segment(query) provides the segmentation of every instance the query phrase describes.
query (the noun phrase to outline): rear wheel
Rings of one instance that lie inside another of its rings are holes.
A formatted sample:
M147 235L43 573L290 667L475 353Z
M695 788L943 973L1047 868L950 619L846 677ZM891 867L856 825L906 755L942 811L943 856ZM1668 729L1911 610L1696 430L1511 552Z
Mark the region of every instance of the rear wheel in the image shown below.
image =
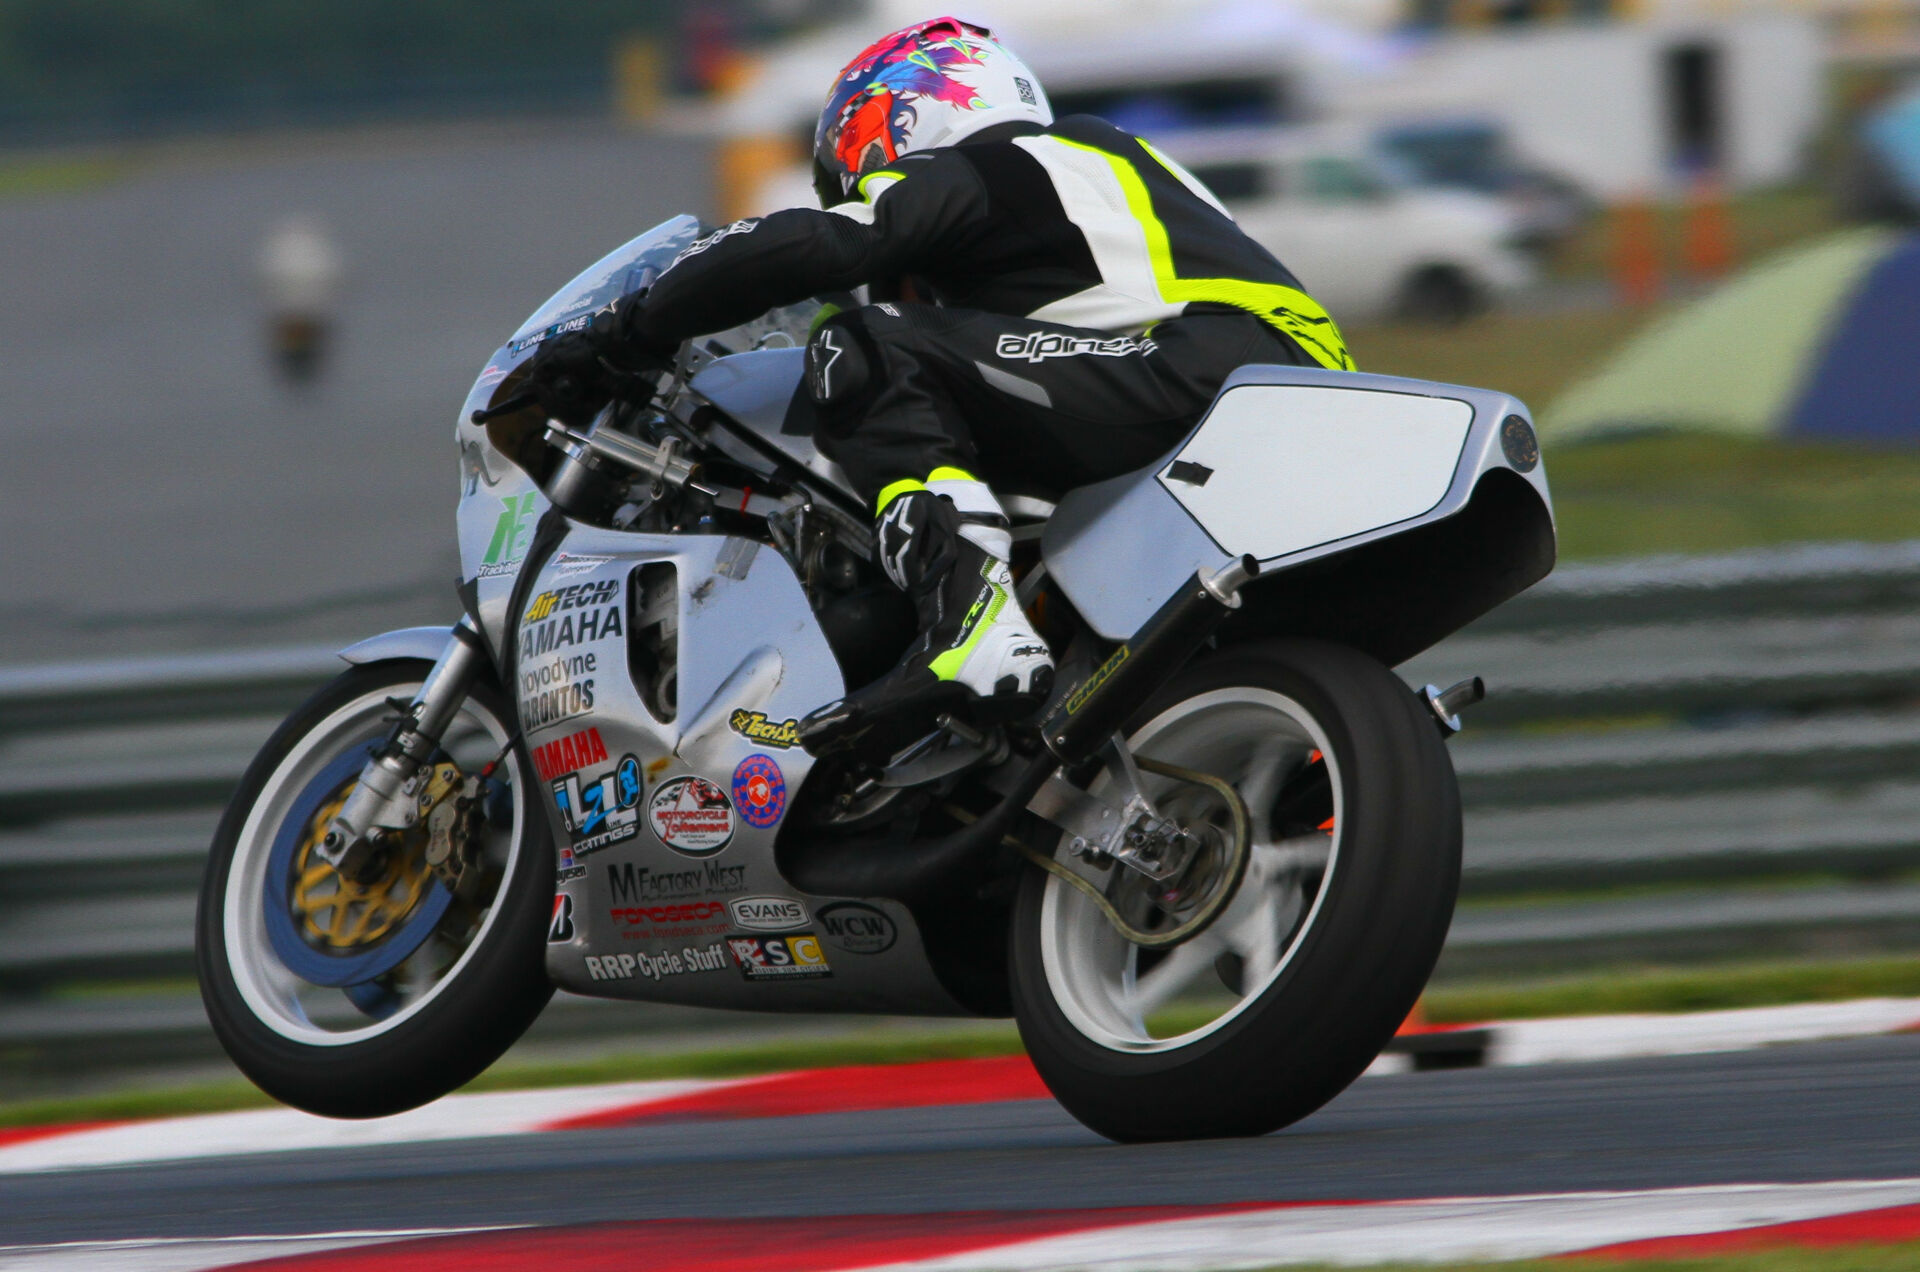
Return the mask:
M430 669L422 660L394 660L351 669L315 695L281 726L249 767L215 834L199 905L196 951L202 994L215 1032L238 1067L267 1093L310 1112L339 1117L375 1117L415 1107L466 1083L493 1062L535 1019L553 991L544 970L544 938L553 895L553 853L536 803L508 743L513 731L498 690L478 684L443 734L430 801L501 756L462 832L469 875L454 885L429 865L427 817L373 870L356 879L343 878L315 856L315 849L362 770Z
M1350 1084L1380 1052L1423 989L1448 929L1458 884L1461 835L1457 785L1430 711L1383 665L1347 648L1303 641L1239 647L1182 672L1140 714L1129 734L1135 754L1221 777L1233 785L1252 818L1252 856L1239 890L1219 919L1185 943L1152 950L1128 942L1081 891L1036 868L1023 878L1012 927L1015 1009L1028 1051L1056 1098L1088 1127L1117 1140L1142 1140L1263 1134L1305 1116ZM1178 903L1154 896L1147 878L1116 864L1101 870L1059 848L1054 859L1087 879L1136 927L1171 927L1181 920ZM1226 801L1198 786L1143 776L1163 815L1226 826Z

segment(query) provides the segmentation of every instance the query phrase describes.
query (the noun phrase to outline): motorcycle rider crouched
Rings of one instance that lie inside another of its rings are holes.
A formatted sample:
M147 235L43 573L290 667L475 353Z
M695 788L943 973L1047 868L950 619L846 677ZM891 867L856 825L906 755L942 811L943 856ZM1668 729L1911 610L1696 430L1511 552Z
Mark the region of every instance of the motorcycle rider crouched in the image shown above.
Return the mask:
M816 328L805 353L819 446L875 506L879 564L916 604L922 634L891 672L806 716L799 739L816 756L879 736L917 736L958 697L975 714L1011 719L1033 712L1052 688L1053 657L1014 598L1008 520L994 491L1050 496L1150 464L1186 435L1233 369L1250 362L1352 369L1337 325L1270 253L1241 232L1210 190L1147 143L1089 115L1055 120L1035 75L985 29L943 17L888 35L849 62L834 85L815 134L815 183L824 211L790 209L730 224L691 244L647 291L626 296L588 330L547 341L531 365L532 386L556 394L607 382L606 372L660 363L687 337L725 329L813 295L870 286L876 302L834 314ZM935 302L877 297L924 294Z

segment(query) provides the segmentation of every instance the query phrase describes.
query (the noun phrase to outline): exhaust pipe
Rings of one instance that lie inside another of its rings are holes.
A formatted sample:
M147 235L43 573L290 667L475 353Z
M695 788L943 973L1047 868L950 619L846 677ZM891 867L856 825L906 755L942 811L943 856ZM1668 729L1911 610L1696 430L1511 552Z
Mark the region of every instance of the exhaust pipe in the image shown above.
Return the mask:
M1237 592L1260 572L1257 559L1248 554L1213 572L1201 570L1158 609L1136 633L1118 647L1102 665L1060 700L1041 725L1043 743L1058 763L1071 767L1091 757L1144 701L1192 656L1241 602Z
M1200 571L1095 671L1058 702L1040 726L1044 746L1021 769L996 805L975 821L939 839L886 850L860 837L837 843L809 843L804 851L778 858L780 872L792 885L809 894L892 898L911 905L936 903L967 883L988 859L1035 795L1060 765L1077 765L1102 747L1149 695L1184 664L1240 603L1238 590L1259 573L1256 558L1246 555L1214 572Z

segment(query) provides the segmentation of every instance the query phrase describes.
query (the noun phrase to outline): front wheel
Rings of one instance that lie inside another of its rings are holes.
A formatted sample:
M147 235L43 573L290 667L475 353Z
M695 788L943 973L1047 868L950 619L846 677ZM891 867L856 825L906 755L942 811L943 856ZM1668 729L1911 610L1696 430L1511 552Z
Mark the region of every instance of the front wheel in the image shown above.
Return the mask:
M1317 642L1288 641L1233 648L1182 671L1137 716L1128 737L1135 754L1223 778L1234 786L1251 816L1251 856L1241 887L1217 921L1183 943L1151 950L1125 940L1091 899L1052 874L1032 869L1023 878L1011 926L1014 1004L1023 1040L1040 1074L1061 1103L1088 1127L1119 1141L1259 1135L1304 1117L1349 1085L1379 1053L1425 987L1450 923L1460 871L1461 820L1456 778L1431 714L1390 670L1356 651ZM1181 921L1181 896L1154 895L1152 881L1116 863L1099 869L1063 847L1054 859L1093 883L1135 928L1169 928ZM1195 825L1227 826L1225 800L1201 787L1143 775L1162 814Z
M464 1084L491 1064L536 1018L553 992L544 970L544 940L553 894L552 849L531 789L508 742L514 733L497 688L478 683L445 731L423 796L449 823L457 786L499 760L462 816L458 835L432 844L443 863L452 842L458 867L430 865L428 815L357 879L343 878L314 854L333 818L431 667L422 660L393 660L353 668L322 689L278 729L246 772L215 834L197 913L196 958L204 1003L216 1034L237 1066L265 1092L308 1112L337 1117L373 1117L416 1107Z

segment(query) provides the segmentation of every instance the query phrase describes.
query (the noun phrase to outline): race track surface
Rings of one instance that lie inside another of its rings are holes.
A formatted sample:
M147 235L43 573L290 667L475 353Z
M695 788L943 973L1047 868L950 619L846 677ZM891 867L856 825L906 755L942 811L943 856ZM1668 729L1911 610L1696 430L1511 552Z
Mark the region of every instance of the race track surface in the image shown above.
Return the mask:
M1904 1035L1685 1057L1368 1077L1315 1116L1263 1139L1118 1147L1089 1134L1051 1102L1040 1101L737 1121L655 1122L627 1127L373 1149L322 1150L9 1177L0 1188L0 1228L9 1244L521 1224L545 1225L675 1218L763 1217L1432 1197L1920 1176L1920 1036Z

